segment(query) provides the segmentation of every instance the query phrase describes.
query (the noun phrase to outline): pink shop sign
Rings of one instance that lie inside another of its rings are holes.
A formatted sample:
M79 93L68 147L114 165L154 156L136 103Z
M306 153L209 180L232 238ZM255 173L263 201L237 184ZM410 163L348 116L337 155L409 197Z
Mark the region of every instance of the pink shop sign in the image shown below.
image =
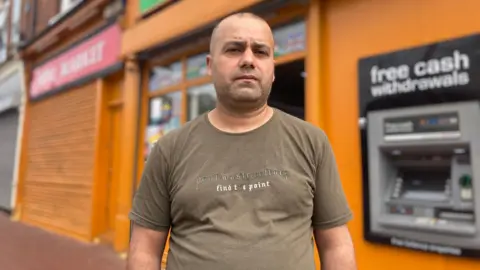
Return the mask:
M62 86L80 79L92 74L103 70L117 63L121 48L121 28L117 25L113 25L73 48L65 52L51 60L37 67L33 71L29 94L32 99L45 94Z

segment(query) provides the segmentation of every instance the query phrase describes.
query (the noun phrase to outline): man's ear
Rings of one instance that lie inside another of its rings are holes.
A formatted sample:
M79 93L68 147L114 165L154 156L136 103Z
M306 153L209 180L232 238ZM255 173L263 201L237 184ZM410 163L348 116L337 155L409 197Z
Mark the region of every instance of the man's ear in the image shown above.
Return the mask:
M273 63L274 61L273 71L273 75L272 82L276 81L275 80L275 75L276 61L274 57Z
M209 53L206 57L207 73L210 77L212 74L212 66L211 68L212 62L212 57Z

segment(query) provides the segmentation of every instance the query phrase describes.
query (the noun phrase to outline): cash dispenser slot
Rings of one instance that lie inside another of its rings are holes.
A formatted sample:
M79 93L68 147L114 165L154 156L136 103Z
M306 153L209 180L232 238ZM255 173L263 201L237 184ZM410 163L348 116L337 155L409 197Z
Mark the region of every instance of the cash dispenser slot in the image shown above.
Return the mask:
M390 174L391 179L385 179L388 184L385 201L386 212L378 218L379 224L386 227L434 232L462 236L476 235L476 231L471 192L472 185L470 165L470 150L468 144L457 144L445 145L427 144L414 146L398 144L380 147L383 158L394 172Z

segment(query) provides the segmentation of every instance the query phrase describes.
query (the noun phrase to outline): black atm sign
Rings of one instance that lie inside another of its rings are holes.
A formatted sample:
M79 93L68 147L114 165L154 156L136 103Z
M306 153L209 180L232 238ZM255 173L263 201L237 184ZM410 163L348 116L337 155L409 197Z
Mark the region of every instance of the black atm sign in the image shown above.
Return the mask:
M480 98L480 75L480 35L476 34L469 36L440 42L361 59L359 63L359 80L360 116L364 117L367 110L374 110L384 108L413 106L438 100L450 100L455 99L460 100L465 97Z

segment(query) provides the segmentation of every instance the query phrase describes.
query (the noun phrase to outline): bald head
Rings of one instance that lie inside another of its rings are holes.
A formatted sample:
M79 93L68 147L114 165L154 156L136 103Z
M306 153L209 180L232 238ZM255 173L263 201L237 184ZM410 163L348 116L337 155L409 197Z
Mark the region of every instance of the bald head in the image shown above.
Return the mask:
M236 13L228 16L221 20L215 27L212 32L210 43L210 53L213 53L215 47L218 43L219 37L221 37L225 30L227 31L233 27L240 25L246 21L244 20L255 20L263 27L267 28L271 35L272 46L274 41L272 32L270 27L266 21L262 18L252 13L244 12L242 13Z
M215 28L212 34L210 45L210 54L206 57L208 74L212 76L212 81L216 90L218 103L225 108L238 113L255 110L265 105L269 95L274 77L274 70L275 66L274 55L274 41L272 31L268 24L261 18L256 15L249 13L237 13L229 16L222 20Z

